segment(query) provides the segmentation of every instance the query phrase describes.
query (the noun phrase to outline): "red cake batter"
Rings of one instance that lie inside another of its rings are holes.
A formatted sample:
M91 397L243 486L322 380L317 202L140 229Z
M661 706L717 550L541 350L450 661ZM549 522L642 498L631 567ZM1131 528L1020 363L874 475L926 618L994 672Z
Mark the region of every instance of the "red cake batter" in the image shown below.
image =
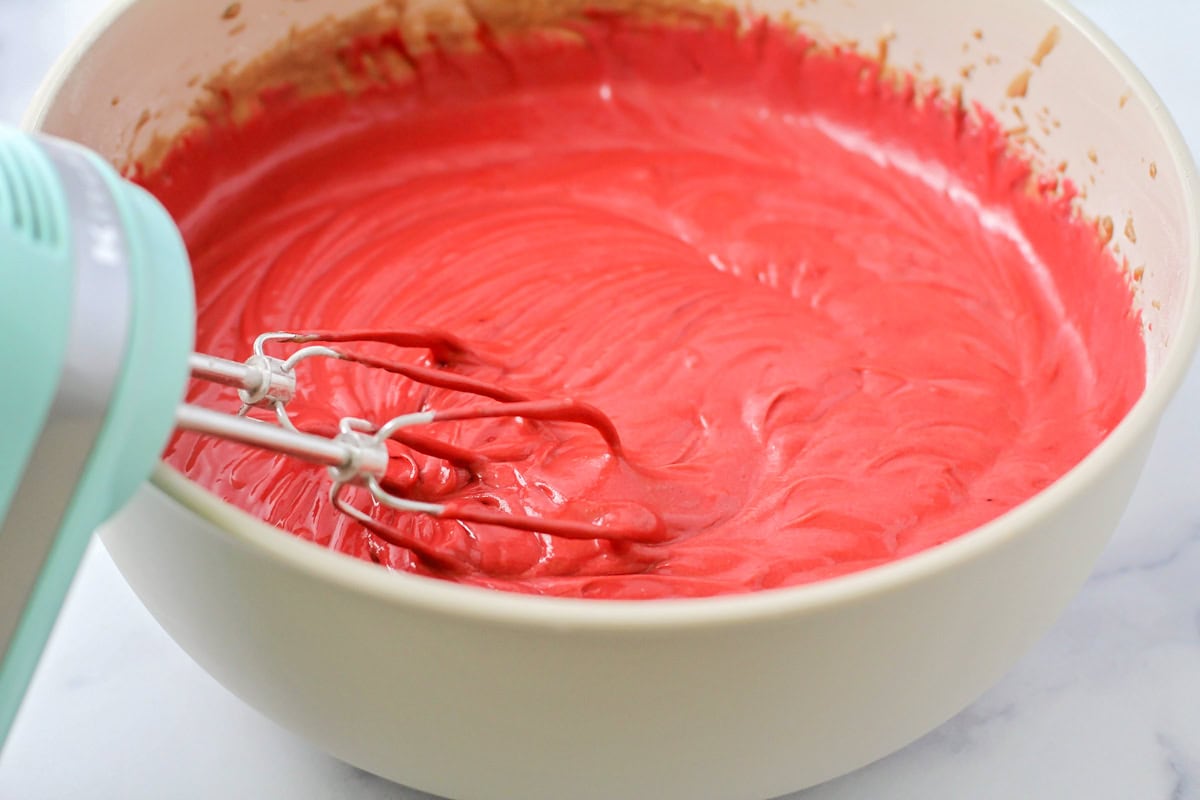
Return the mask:
M1035 181L985 112L961 110L889 78L857 54L816 50L802 37L764 24L748 31L711 23L664 27L599 17L574 29L581 37L485 38L473 54L438 51L416 59L418 76L356 94L303 98L279 91L244 125L218 125L184 138L145 183L172 209L190 246L199 297L198 349L243 359L256 333L278 329L445 329L467 342L474 354L447 367L537 398L576 398L606 411L621 435L623 453L583 424L503 420L437 424L421 433L488 456L472 469L399 449L394 465L415 499L473 501L518 515L656 520L658 532L639 541L581 540L389 512L380 515L417 543L412 549L388 544L330 508L324 471L231 444L180 435L169 448L168 461L228 501L301 537L401 570L510 591L603 598L660 598L734 593L804 583L885 563L964 534L1033 495L1070 469L1117 424L1144 388L1144 350L1126 279L1054 181ZM290 406L303 428L322 430L344 414L380 421L411 410L460 407L473 399L348 365L305 362L301 385L315 387ZM226 390L196 387L191 399L220 408L234 405ZM364 39L347 61L395 43ZM391 352L418 365L434 363L427 350Z

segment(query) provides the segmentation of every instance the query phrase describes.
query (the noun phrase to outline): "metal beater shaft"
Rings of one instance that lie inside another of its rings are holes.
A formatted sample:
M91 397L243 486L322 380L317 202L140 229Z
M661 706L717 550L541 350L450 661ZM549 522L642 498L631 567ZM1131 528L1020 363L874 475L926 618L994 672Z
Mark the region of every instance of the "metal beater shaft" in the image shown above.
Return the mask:
M353 445L324 437L291 430L275 425L183 403L176 410L176 426L180 429L212 436L288 455L319 465L338 468L346 467L355 460L357 450Z

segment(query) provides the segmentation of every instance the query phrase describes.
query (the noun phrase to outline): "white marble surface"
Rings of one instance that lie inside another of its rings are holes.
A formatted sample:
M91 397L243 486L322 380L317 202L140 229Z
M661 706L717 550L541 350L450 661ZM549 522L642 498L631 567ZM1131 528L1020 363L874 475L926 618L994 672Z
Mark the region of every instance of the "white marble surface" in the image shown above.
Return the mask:
M1009 800L1200 800L1200 470L1200 369L1194 368L1166 418L1133 503L1091 580L1057 625L994 689L950 722L902 751L856 773L792 796L789 800ZM325 798L417 800L428 796L376 778L332 759L259 716L211 680L163 633L126 586L102 548L95 544L89 553L6 749L0 756L0 798L15 800L42 798ZM1200 6L1196 0L1079 0L1078 5L1116 39L1158 88L1196 151L1200 152L1200 73L1194 65ZM0 0L0 121L15 122L53 58L94 14L103 0Z

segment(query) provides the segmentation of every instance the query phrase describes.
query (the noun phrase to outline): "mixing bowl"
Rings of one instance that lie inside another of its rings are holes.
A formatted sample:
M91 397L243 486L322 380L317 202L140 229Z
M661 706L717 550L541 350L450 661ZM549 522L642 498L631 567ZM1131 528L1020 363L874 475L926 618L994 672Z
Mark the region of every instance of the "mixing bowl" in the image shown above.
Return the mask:
M1082 207L1106 228L1136 274L1135 301L1144 321L1149 376L1146 392L1119 427L1079 465L1032 500L952 542L881 568L798 588L688 601L595 602L510 595L387 572L289 536L235 509L164 466L101 534L116 563L147 607L187 652L222 684L267 715L353 765L426 791L457 798L767 798L823 781L895 750L948 718L987 688L1046 630L1081 584L1116 523L1138 476L1161 412L1183 375L1200 329L1200 245L1194 167L1177 131L1148 84L1104 36L1060 2L946 3L939 0L738 3L750 12L787 16L823 40L886 41L889 62L953 84L1015 126L1024 118L1043 164L1059 164L1088 193ZM246 63L327 15L347 16L365 4L333 0L250 0L227 7L200 0L131 0L114 5L56 67L36 99L28 124L85 143L123 166L184 126L209 77ZM455 2L394 2L391 12L415 28L465 16ZM475 13L518 15L523 3L474 0ZM540 14L568 13L580 2L527 3ZM1120 233L1130 218L1136 223L1136 242Z

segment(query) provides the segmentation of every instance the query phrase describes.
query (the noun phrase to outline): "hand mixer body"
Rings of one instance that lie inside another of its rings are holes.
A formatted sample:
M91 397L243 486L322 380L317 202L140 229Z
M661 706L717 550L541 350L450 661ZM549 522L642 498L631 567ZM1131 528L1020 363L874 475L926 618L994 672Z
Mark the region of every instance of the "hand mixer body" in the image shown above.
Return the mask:
M2 746L93 529L125 503L154 466L173 427L176 408L184 392L194 332L194 298L187 255L177 230L166 211L146 192L122 180L105 161L75 145L0 127L0 377L0 742Z

